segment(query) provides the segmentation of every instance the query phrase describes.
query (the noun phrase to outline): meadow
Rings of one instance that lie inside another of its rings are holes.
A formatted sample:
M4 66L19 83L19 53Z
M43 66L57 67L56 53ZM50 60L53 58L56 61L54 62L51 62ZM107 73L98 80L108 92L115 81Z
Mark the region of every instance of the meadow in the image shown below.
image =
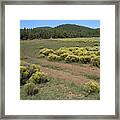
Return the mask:
M20 91L20 98L24 100L74 100L99 100L100 98L100 46L100 42L99 37L95 37L93 38L75 38L53 39L42 39L28 40L24 40L20 41L20 46L21 72L21 79L20 84L21 82Z

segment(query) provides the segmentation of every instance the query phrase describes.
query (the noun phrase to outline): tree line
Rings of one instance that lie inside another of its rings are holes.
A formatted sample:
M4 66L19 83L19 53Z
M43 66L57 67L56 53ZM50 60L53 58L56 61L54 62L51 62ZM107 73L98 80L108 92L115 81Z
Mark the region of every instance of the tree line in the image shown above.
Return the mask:
M20 39L22 40L26 40L30 39L28 40L39 39L45 39L60 38L72 38L87 37L99 37L100 35L100 30L99 28L95 29L90 28L82 26L71 24L63 24L65 25L60 25L56 27L52 28L53 27L44 27L30 28L26 28L20 29Z

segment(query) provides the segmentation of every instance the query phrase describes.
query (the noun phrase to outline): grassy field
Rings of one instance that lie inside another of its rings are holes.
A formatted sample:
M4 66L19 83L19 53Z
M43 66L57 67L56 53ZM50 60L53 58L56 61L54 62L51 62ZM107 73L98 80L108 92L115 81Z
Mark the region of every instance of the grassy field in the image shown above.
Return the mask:
M53 39L53 40L50 40L50 39L42 39L42 40L25 40L25 41L21 41L21 44L20 44L20 51L21 53L20 54L21 59L25 58L29 56L29 57L37 57L39 53L39 50L43 48L50 48L55 50L61 48L61 47L76 47L76 46L79 46L79 47L84 47L84 46L94 46L97 43L99 44L99 38L66 38L66 39ZM88 42L84 42L84 41L88 41ZM88 40L90 40L89 42ZM85 40L83 41L83 40Z
M20 93L21 99L26 100L28 99L33 100L71 100L75 99L82 100L92 99L99 100L100 98L99 92L93 92L89 93L84 90L84 84L90 82L90 81L94 81L99 84L100 82L100 68L91 65L91 64L71 63L67 63L64 61L49 61L48 59L44 58L39 58L39 51L44 48L48 48L50 49L57 50L62 47L82 47L91 46L89 47L99 46L99 38L68 38L64 39L53 39L31 40L21 41L20 44L20 56L21 60L23 60L31 64L39 65L41 70L45 73L47 74L48 83L38 84L35 86L39 89L37 94L31 96L26 94L24 88L25 90L24 86L21 86L21 91Z

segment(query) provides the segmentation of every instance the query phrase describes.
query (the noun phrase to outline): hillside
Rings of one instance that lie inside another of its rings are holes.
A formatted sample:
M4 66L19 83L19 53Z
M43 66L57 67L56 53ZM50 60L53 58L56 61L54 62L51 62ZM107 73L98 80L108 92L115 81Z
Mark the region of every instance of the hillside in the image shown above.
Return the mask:
M25 29L27 28L21 29L20 30L20 38L21 40L25 40L30 39L30 40L35 39L43 39L58 38L72 38L87 37L99 37L100 35L100 28L94 29L88 27L72 24L64 24L57 26L53 28L48 26L42 27L33 28Z
M54 28L61 28L67 30L90 30L91 28L83 26L81 26L74 24L64 24L60 25Z

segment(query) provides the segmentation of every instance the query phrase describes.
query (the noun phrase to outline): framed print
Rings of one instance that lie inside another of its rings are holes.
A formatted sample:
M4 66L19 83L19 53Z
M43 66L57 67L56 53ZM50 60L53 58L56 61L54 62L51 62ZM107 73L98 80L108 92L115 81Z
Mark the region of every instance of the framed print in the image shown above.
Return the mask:
M1 118L6 119L79 119L119 119L119 59L119 3L117 0L113 1L83 1L79 0L79 1L11 1L5 1L1 3L2 12L1 13L1 61Z

